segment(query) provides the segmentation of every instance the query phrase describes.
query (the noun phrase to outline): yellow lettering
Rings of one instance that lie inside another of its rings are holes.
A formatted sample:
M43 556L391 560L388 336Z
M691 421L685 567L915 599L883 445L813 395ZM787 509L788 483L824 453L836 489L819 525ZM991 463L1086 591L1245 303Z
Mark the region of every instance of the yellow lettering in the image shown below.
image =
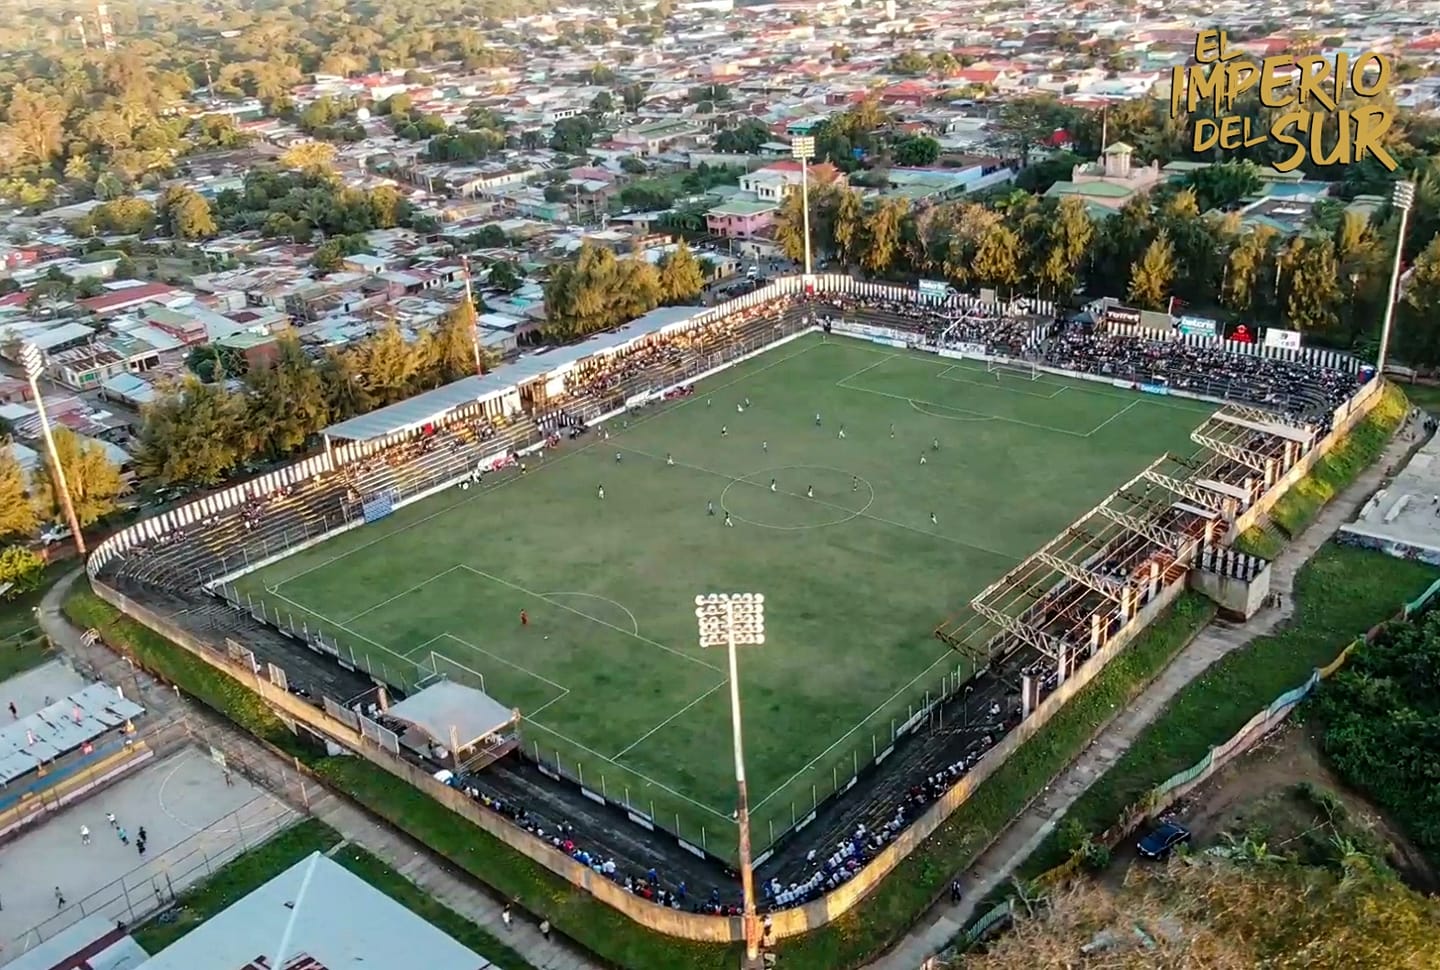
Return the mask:
M1226 86L1227 70L1224 65L1214 64L1208 68L1196 66L1189 69L1186 104L1188 113L1194 113L1199 105L1208 100L1213 104L1217 113L1223 111L1222 102Z
M1325 89L1324 85L1331 73L1331 64L1321 55L1307 55L1296 60L1300 71L1296 102L1299 107L1308 107L1312 99L1320 103L1326 110L1334 111L1338 105Z
M1289 55L1266 57L1261 68L1260 91L1260 100L1262 105L1271 108L1281 108L1289 106L1294 100L1294 91L1290 90L1280 93L1282 89L1288 88L1292 81L1290 74L1293 64L1293 58ZM1279 73L1282 69L1286 72L1283 76Z
M1390 77L1390 62L1375 51L1363 54L1354 61L1350 74L1351 89L1361 98L1370 98L1378 96L1388 88ZM1365 76L1367 68L1370 62L1375 62L1377 69L1375 82L1368 82Z
M1338 105L1346 96L1346 85L1349 79L1349 58L1347 54L1337 53L1335 57L1335 67L1333 73L1333 99Z
M1277 172L1285 173L1298 168L1305 158L1305 146L1299 138L1289 130L1292 126L1300 131L1305 131L1309 123L1309 116L1306 112L1297 110L1285 113L1276 119L1271 128L1271 136L1275 141L1293 146L1295 150L1289 157L1277 162L1273 166Z
M1199 153L1208 151L1216 146L1219 140L1220 124L1210 119L1200 118L1195 121L1194 135L1192 147L1194 152Z
M1224 67L1229 76L1226 82L1226 89L1225 94L1227 110L1232 107L1241 94L1255 86L1259 82L1260 72L1257 66L1251 61L1227 62Z
M1312 114L1310 125L1310 156L1313 163L1318 167L1349 164L1351 143L1350 138L1350 111L1341 109L1336 116ZM1338 123L1334 147L1328 154L1324 149L1326 126L1325 121L1327 117L1335 117Z
M1221 61L1227 61L1242 56L1243 51L1237 50L1232 50L1227 47L1227 33L1223 30L1218 32L1218 56Z
M1382 140L1393 120L1392 112L1388 109L1373 105L1365 105L1352 110L1351 115L1355 122L1354 147L1354 160L1358 162L1366 153L1370 154L1389 171L1396 171L1398 167L1397 161L1384 146Z
M1248 148L1264 143L1268 139L1268 135L1263 131L1258 134L1252 134L1252 119L1248 117L1243 118L1244 126L1244 136L1243 147Z
M1220 123L1219 136L1219 146L1226 150L1234 150L1240 147L1243 139L1242 132L1242 119L1236 116L1222 118Z
M1220 60L1220 34L1218 30L1201 30L1197 35L1194 52L1195 60L1201 64L1213 63Z
M1170 118L1176 118L1180 116L1184 101L1186 86L1186 68L1178 66L1172 69L1172 79L1170 97Z

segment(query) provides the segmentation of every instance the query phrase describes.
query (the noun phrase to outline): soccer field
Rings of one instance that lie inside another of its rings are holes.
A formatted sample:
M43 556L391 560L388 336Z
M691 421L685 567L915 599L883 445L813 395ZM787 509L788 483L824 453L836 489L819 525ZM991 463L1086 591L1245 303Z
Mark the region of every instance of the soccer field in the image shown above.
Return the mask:
M767 595L767 643L740 656L747 765L757 850L888 744L892 725L954 674L969 675L960 656L932 637L932 629L992 581L1165 451L1190 455L1189 433L1212 409L1202 403L1137 394L1103 384L989 374L979 365L814 334L703 381L694 395L611 424L608 442L595 432L517 473L488 476L484 488L452 489L245 577L237 587L393 670L410 662L472 684L525 714L525 748L613 798L624 799L665 826L724 855L734 853L734 786L725 655L697 646L693 599L698 592L755 591Z

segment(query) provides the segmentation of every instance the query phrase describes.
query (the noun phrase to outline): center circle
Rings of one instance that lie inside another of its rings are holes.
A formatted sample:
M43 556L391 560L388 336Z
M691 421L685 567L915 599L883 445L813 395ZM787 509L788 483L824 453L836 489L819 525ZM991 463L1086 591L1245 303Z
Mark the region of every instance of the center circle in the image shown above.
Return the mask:
M729 482L721 492L719 506L736 521L756 527L784 531L799 531L840 525L864 515L873 504L876 497L873 485L865 478L843 469L826 466L799 464L763 468ZM794 511L803 505L819 516L816 521L794 524L796 516L790 516L786 522L786 510ZM862 505L853 509L857 481L866 497Z

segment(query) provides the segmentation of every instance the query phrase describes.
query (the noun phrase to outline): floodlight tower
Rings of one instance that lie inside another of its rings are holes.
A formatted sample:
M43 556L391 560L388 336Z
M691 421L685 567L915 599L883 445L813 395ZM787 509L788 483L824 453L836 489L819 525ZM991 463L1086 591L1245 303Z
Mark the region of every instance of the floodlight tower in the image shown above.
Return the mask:
M792 156L801 163L802 220L804 243L804 274L808 279L812 274L811 243L808 204L808 161L815 156L815 138L810 136L794 137L791 144Z
M1414 182L1400 181L1393 186L1391 204L1399 209L1401 215L1397 237L1376 365L1377 376L1383 377L1387 357L1398 287L1403 250L1408 223L1408 216L1414 202L1415 192Z
M743 928L748 964L758 960L760 938L755 902L751 856L748 799L742 740L742 725L738 675L737 646L764 644L764 596L760 593L696 595L695 600L700 646L704 648L723 646L727 648L734 756L737 787L738 852L743 894Z
M59 458L39 387L39 378L43 372L44 362L42 352L34 343L27 343L21 349L20 358L28 379L50 459L53 484L59 496L70 527L77 551L81 557L85 556L86 549L82 532L74 508L64 471Z

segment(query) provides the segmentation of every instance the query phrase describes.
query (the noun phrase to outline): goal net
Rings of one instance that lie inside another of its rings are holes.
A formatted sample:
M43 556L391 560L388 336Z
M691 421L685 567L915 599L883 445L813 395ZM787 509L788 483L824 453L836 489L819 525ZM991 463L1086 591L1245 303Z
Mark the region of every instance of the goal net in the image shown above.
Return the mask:
M986 371L997 375L1033 381L1038 380L1041 374L1037 364L1033 361L1000 358L986 360Z

